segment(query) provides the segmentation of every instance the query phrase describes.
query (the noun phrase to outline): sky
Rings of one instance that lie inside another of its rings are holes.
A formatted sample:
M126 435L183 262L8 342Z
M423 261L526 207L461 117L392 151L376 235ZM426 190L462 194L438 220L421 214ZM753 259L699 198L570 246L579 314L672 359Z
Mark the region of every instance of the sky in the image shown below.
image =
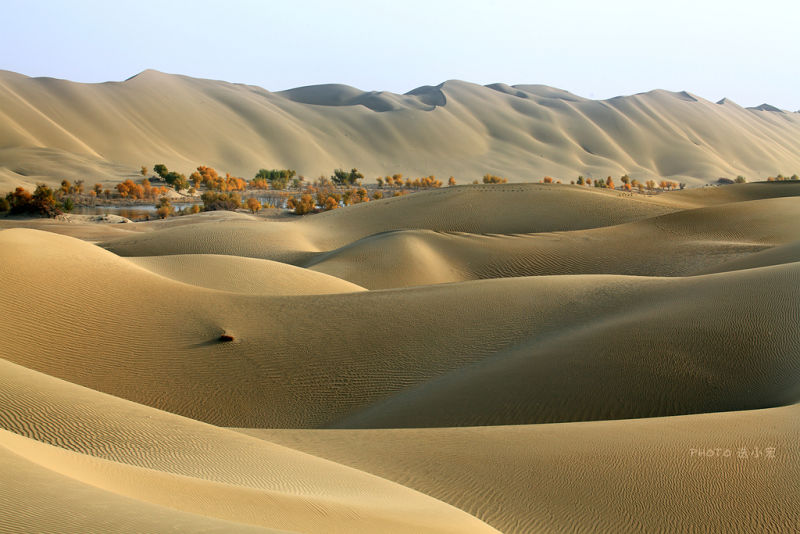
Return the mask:
M792 111L800 110L800 36L797 31L800 2L787 0L736 1L673 0L669 2L614 0L604 1L467 0L321 1L317 0L133 1L72 1L0 0L4 22L0 38L0 68L32 76L49 76L83 82L121 81L145 69L257 85L272 91L321 83L344 83L365 90L384 90L402 93L422 85L435 85L451 78L477 83L542 84L565 89L581 96L600 99L657 89L684 90L713 101L726 97L746 107L766 103Z

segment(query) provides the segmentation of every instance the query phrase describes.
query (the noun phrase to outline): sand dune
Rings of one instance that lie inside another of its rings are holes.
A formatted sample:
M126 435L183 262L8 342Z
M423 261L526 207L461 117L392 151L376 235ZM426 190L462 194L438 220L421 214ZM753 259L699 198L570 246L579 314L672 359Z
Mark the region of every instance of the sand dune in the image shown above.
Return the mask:
M320 273L272 261L228 256L194 254L132 258L132 262L150 271L174 280L201 287L252 295L307 295L356 292L365 290L364 288L337 278Z
M146 223L98 224L81 219L38 221L7 218L0 225L0 501L0 531L47 531L392 532L789 531L798 521L800 366L798 218L800 185L767 183L678 191L649 197L555 185L464 186L363 204L319 215L270 221L242 213L208 213ZM434 105L436 94L422 92L393 106ZM730 457L700 458L690 450L705 447L733 450ZM761 449L761 459L738 459L740 447ZM497 85L492 91L504 95L517 89Z
M32 471L45 488L30 484L24 488L35 503L47 512L31 519L44 530L61 529L57 512L75 498L68 496L49 503L46 478L56 478L85 493L88 485L94 496L114 507L109 510L85 508L93 521L112 521L114 511L122 511L132 530L158 522L224 530L239 527L241 523L297 532L351 532L355 527L388 532L417 532L421 528L444 532L495 532L479 521L455 508L388 481L314 456L90 391L2 361L0 368L2 411L0 422L4 430L0 435L3 463L18 471ZM155 509L156 517L138 518L134 513ZM4 488L10 488L9 471L3 470Z
M645 532L669 531L790 532L798 525L800 500L798 456L800 405L782 408L650 419L524 426L385 430L244 430L250 434L380 475L464 509L505 533L584 531ZM721 448L720 456L700 457L691 449ZM766 447L774 447L775 459L765 458ZM742 446L750 452L747 459L737 457ZM760 456L753 456L757 446ZM727 448L730 456L722 456Z
M580 174L593 178L627 173L636 178L671 177L693 184L744 174L752 180L800 170L800 119L797 114L769 109L746 109L729 102L716 104L685 92L654 91L597 102L545 86L496 84L482 86L455 80L415 89L404 95L365 91L341 85L306 87L273 93L257 87L146 71L123 82L84 84L48 78L32 78L0 70L0 187L8 189L17 184L33 185L37 180L56 182L63 178L106 181L135 176L139 166L162 162L185 173L203 163L249 178L261 167L289 167L312 179L337 167L357 166L370 177L398 172L413 175L455 176L463 185L491 171L519 182L537 181L545 174L569 180Z
M351 281L371 289L381 289L480 279L561 274L618 274L644 276L683 276L736 269L737 262L744 268L796 261L791 250L783 247L795 241L799 234L795 222L800 215L800 205L796 196L740 202L682 211L624 224L580 231L515 235L493 235L433 232L425 230L399 231L374 235L329 252L315 255L301 264L305 267ZM800 186L793 188L800 194Z

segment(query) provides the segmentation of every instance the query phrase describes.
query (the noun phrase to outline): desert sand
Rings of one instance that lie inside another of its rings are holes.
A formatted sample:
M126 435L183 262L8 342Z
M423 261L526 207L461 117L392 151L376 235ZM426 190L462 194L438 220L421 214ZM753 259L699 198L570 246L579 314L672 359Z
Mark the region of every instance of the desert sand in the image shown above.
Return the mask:
M797 304L800 300L800 183L775 182L688 189L649 196L567 185L523 184L454 187L366 203L315 215L270 220L240 212L204 213L159 221L113 224L74 220L0 219L0 530L14 532L158 531L213 532L643 532L661 531L792 532L800 523L800 333ZM314 101L319 94L300 91L280 98ZM391 101L412 108L412 96Z
M380 91L365 91L342 85L323 85L271 92L259 87L169 74L148 70L121 82L84 84L49 78L35 78L0 70L0 192L24 184L31 190L38 181L54 184L64 179L109 183L136 176L140 166L161 163L186 174L202 164L249 179L261 168L291 168L311 179L340 167L361 169L370 180L388 174L454 176L459 184L468 184L488 172L508 177L513 182L538 182L545 174L568 181L580 175L595 179L626 174L641 181L663 177L694 185L744 174L751 182L774 175L800 172L800 114L766 106L746 109L727 99L715 103L689 93L659 90L598 101L546 86L493 84L484 86L457 80L416 88L403 95Z

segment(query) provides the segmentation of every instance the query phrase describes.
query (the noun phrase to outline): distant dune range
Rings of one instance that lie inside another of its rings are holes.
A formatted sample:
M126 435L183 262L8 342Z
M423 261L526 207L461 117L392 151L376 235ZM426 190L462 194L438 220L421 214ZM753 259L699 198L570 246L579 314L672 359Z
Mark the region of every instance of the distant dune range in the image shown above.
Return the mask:
M712 531L789 531L800 519L800 422L800 316L800 183L775 182L678 191L649 196L563 185L519 184L456 187L371 202L317 215L276 220L225 211L135 224L94 224L6 218L0 223L0 530L81 532L89 530L148 531L169 527L183 531L397 532ZM699 458L689 452L700 447L732 449L732 457ZM738 459L740 447L761 449L762 458Z
M628 174L638 179L669 177L692 185L741 174L752 180L778 174L800 172L800 114L765 106L745 109L726 99L716 104L685 92L657 91L596 101L542 85L478 85L455 80L415 89L404 95L363 91L343 85L323 85L273 92L253 86L179 76L148 70L123 82L84 84L48 78L35 78L0 70L0 189L21 185L32 187L37 180L56 184L63 178L111 182L136 175L140 166L161 162L186 174L201 163L250 179L259 168L292 168L311 179L340 167L359 167L372 182L375 176L398 172L414 176L434 174L442 179L452 175L463 185L489 172L505 176L516 182L533 182L547 174L568 181L581 174L593 178Z

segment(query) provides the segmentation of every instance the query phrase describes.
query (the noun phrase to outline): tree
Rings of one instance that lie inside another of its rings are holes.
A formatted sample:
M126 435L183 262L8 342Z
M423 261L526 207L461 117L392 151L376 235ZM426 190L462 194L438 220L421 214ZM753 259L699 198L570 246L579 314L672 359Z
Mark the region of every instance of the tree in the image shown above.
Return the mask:
M553 178L548 176L545 176L542 181L544 183L549 184L553 182Z
M10 211L11 207L9 202L6 198L0 197L0 212L6 212Z
M70 194L72 191L72 186L70 182L65 179L61 181L60 187L60 193L64 195Z
M384 184L384 179L380 176L376 178L376 182L377 182L379 188L382 188Z
M98 183L96 183L93 188L95 192L98 196L102 193L103 189L103 188L102 184Z
M296 175L296 171L289 169L274 169L270 170L266 169L260 169L256 174L253 181L260 180L267 180L273 189L281 190L286 188L289 183Z
M148 172L148 170L146 166L141 166L140 173L142 176L146 176Z
M365 177L356 168L352 168L350 172L348 172L342 169L334 169L334 175L330 178L336 185L354 185L360 182Z
M334 198L335 197L330 196L325 199L323 205L323 210L328 211L339 208L339 201ZM381 193L380 192L376 192L376 195Z
M254 214L261 210L262 206L258 199L251 197L247 199L246 205L249 210Z
M450 176L448 182L448 186L454 186L456 185L456 181L454 177L452 176Z
M614 189L615 187L615 185L611 176L608 176L605 183L606 183L606 187L610 189Z
M747 179L743 176L740 175L736 177L735 182L736 183L746 183Z
M174 208L171 204L169 199L163 196L159 201L157 207L156 212L160 219L165 219L174 214Z
M168 170L165 164L157 164L153 166L153 171L161 177L161 178L166 180L166 176L169 171Z
M577 184L583 186L585 182L584 179L585 178L581 175L579 175L577 180Z
M629 184L630 182L630 177L626 174L621 177L621 182L624 184Z
M309 194L302 194L299 198L291 197L288 199L287 204L289 208L294 210L295 214L304 215L308 213L312 213L315 209L314 198Z
M503 184L508 182L508 179L493 175L487 173L483 177L483 184Z
M205 211L222 210L228 210L233 211L241 207L241 199L238 193L226 193L211 191L207 191L202 194L201 198L203 202Z
M383 193L380 191L375 191L375 193L373 195L373 199L378 200L382 199L383 197Z

